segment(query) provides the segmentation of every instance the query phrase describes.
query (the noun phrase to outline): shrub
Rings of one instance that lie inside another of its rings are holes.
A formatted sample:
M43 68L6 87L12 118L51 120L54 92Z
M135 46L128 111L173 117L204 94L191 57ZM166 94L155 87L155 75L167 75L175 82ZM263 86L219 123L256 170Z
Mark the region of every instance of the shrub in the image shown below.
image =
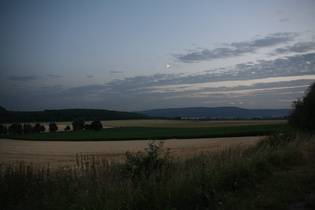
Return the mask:
M164 143L165 142L161 141L156 145L154 141L148 143L148 148L145 148L145 152L139 152L133 155L128 150L125 154L126 156L126 162L124 166L124 172L129 175L133 178L140 175L147 177L153 172L161 168L161 167L169 162L169 152L166 152L163 157L160 157L164 150L162 149Z

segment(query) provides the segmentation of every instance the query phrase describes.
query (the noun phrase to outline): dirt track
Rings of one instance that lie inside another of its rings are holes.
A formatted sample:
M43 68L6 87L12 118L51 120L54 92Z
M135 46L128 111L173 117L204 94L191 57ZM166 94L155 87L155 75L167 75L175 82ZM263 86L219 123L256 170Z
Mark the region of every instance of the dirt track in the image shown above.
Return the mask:
M19 161L25 161L26 163L30 163L44 165L49 163L51 167L66 165L73 166L76 162L76 154L81 155L98 156L111 158L115 160L122 160L126 151L133 153L144 150L149 142L148 140L134 141L86 141L82 142L58 141L24 141L18 140L0 139L0 163L3 164L13 163ZM169 148L172 155L178 155L184 158L203 152L214 151L231 147L242 146L247 146L255 144L261 137L238 137L236 138L220 138L198 139L186 139L182 140L176 139L164 140L164 148Z

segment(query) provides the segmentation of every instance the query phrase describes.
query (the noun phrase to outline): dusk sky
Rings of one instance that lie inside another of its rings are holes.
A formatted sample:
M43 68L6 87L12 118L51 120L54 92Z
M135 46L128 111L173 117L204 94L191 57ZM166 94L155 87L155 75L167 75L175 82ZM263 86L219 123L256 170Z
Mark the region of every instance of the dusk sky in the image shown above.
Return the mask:
M315 79L315 0L309 0L203 0L169 0L165 1L137 0L130 1L116 0L1 0L0 5L0 106L10 110L22 111L52 109L81 108L92 108L125 111L137 111L161 108L238 106L242 108L257 109L290 108L293 100L303 96L306 89Z

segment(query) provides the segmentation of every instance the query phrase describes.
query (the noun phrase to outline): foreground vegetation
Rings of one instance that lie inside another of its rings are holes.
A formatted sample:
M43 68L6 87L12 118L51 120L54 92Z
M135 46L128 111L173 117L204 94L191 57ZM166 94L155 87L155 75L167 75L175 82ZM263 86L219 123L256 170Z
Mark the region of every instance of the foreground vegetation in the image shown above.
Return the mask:
M298 207L302 209L314 209L315 179L314 163L315 159L315 143L314 137L281 133L283 134L273 134L261 140L255 146L247 148L232 148L221 152L200 154L191 159L183 160L170 156L167 150L163 150L163 142L158 143L154 142L150 143L145 151L134 154L126 153L126 163L111 162L102 158L77 156L77 166L55 169L50 169L48 165L40 168L21 162L14 165L1 165L0 170L0 209L294 209Z
M166 139L175 138L179 139L196 138L206 138L229 137L256 136L269 135L270 133L287 131L291 129L288 124L275 124L273 125L264 125L242 126L222 127L200 128L170 128L148 127L125 127L105 129L96 132L92 130L83 130L67 132L41 133L31 133L26 135L22 134L15 134L3 136L5 138L29 140L66 140L81 141L109 140L129 140Z

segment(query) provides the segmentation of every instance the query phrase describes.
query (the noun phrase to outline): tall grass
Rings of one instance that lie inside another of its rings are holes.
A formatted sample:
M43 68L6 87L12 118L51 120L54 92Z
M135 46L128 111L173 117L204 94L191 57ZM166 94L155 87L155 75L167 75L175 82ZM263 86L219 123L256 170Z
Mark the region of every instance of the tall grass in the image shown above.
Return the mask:
M261 140L255 146L248 148L231 148L215 153L203 153L189 159L183 159L172 157L163 147L163 143L150 142L145 150L134 154L126 153L126 161L122 163L112 162L106 159L90 156L77 155L77 162L76 166L52 169L47 166L40 167L22 162L12 165L1 165L0 170L0 209L206 209L221 209L264 208L263 204L256 205L245 199L245 195L253 193L256 188L267 180L271 180L277 174L287 170L308 160L310 156L315 153L314 142L308 137L295 136L283 134L275 134Z

